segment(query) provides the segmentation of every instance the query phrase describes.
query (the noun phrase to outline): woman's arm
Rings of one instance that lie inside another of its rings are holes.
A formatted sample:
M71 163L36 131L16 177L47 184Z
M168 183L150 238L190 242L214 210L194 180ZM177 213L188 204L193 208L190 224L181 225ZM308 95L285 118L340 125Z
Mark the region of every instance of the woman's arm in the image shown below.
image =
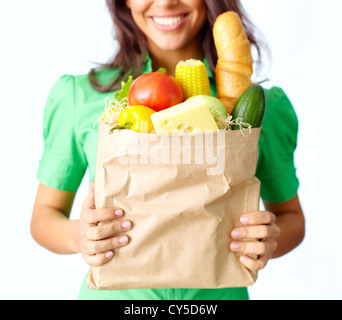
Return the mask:
M293 199L282 203L274 203L264 202L266 211L251 212L243 215L240 220L243 226L232 230L231 236L234 240L230 244L230 249L239 254L241 262L248 268L255 271L259 270L265 267L269 259L279 257L287 253L300 244L304 237L305 229L305 222L304 217L297 194ZM255 260L246 255L255 255L259 258Z
M80 252L77 237L78 221L74 220L69 220L71 210L76 193L57 190L44 185L40 184L37 192L31 220L31 233L35 241L50 251L60 254L70 254Z
M276 218L276 224L280 229L280 234L276 240L277 242L277 246L276 250L272 253L272 258L276 258L286 254L292 250L300 244L304 238L305 232L305 220L298 196L297 194L294 198L289 201L282 203L272 203L264 201L265 209L275 214Z

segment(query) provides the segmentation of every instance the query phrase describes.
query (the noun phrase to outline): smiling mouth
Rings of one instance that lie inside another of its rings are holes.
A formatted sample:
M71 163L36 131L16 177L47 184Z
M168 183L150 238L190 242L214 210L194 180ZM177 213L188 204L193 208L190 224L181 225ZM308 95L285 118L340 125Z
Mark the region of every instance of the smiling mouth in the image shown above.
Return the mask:
M161 26L173 26L178 24L184 19L186 15L179 15L181 16L169 17L161 17L153 16L152 19L155 23Z

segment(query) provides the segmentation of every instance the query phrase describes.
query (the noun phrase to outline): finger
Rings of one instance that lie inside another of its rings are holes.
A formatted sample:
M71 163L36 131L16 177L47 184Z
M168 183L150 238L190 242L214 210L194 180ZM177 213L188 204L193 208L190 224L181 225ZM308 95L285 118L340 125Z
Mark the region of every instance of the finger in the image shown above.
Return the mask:
M99 208L101 209L96 209L88 210L85 215L85 221L90 224L96 224L102 222L106 222L114 220L122 217L124 213L122 209L116 208Z
M262 241L242 242L234 241L230 243L230 248L232 251L250 255L262 255L271 256L272 252L275 250L276 246L276 241L272 240L273 241Z
M255 226L251 226L241 227L233 229L231 233L231 237L234 239L266 239L274 237L276 235L276 231L274 225L271 226L267 225L259 225Z
M88 265L93 266L99 266L103 265L109 261L114 257L114 255L113 251L109 251L105 252L97 254L85 254L83 255L84 259Z
M94 193L95 185L95 180L92 180L90 184L90 185L87 197L85 199L83 202L84 205L88 208L95 209L95 197Z
M120 236L97 241L89 240L86 243L86 249L88 253L92 255L110 251L114 249L115 249L119 248L128 244L129 240L128 236L124 235Z
M261 256L259 259L255 260L247 256L243 255L240 258L240 262L248 269L252 271L258 271L264 268L266 265L268 261L267 257L265 256Z
M240 218L240 222L245 225L253 225L270 224L274 223L276 220L276 216L272 213L268 211L258 211L256 212L252 212L245 214Z
M91 226L87 229L86 234L86 235L89 240L100 240L108 238L113 236L114 235L131 229L132 225L130 221L112 221L108 223Z

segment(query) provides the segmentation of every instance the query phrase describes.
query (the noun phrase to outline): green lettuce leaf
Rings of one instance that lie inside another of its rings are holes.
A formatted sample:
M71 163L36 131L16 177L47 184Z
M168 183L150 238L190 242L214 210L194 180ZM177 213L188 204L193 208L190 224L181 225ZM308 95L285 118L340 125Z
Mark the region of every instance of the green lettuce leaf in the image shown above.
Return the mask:
M125 83L123 80L121 83L121 90L115 92L114 97L116 99L119 101L120 101L123 99L128 97L128 94L130 87L134 80L132 76L130 75Z

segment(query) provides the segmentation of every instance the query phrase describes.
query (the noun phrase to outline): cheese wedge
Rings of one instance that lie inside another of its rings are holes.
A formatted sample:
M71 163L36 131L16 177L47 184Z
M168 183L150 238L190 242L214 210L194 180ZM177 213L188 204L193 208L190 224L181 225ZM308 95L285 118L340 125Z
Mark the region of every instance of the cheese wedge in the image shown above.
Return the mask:
M208 105L206 101L203 97L199 96L197 97L193 97L189 102L187 101L164 110L158 112L151 115L151 119L157 134L185 134L183 133L193 134L204 133L209 130L216 133L219 129L211 113Z

